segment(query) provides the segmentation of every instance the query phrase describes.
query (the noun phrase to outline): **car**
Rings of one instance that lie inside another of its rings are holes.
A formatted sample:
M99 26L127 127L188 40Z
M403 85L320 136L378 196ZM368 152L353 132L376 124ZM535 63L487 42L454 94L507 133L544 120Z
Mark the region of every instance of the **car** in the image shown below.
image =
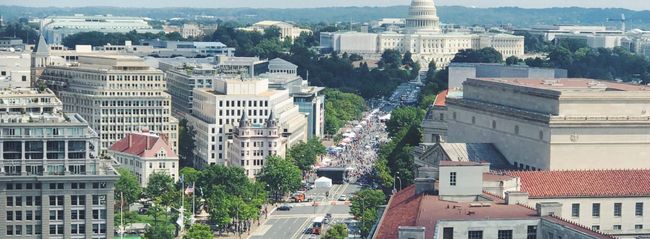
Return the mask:
M338 199L338 201L347 201L348 199L349 198L345 195L341 195Z
M324 218L324 222L325 224L329 224L329 223L332 219L332 215L331 213L327 213Z
M286 204L282 205L277 208L277 210L282 211L287 211L291 210L293 206Z

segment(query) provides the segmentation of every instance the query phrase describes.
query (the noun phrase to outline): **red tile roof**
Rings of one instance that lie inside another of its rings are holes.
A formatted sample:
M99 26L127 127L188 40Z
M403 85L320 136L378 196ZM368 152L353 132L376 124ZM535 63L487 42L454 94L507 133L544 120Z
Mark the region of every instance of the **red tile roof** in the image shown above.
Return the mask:
M523 219L538 218L536 211L519 205L506 205L502 199L489 195L483 195L493 201L489 207L470 207L470 203L445 201L434 195L415 195L415 185L411 185L398 193L392 197L377 230L374 238L389 239L398 238L398 226L422 226L426 228L425 233L425 238L433 238L435 226L439 220L483 220L506 219Z
M445 106L446 104L446 98L448 94L448 90L444 90L436 95L434 102L434 106Z
M615 197L638 196L650 196L650 170L589 170L587 171L516 171L506 172L507 175L519 177L521 182L521 191L529 192L529 198L555 198L578 197Z
M113 144L110 148L111 151L115 151L139 156L144 158L155 157L156 153L160 152L161 150L165 150L167 158L173 158L177 157L172 148L168 143L166 135L156 135L144 132L146 133L127 133L125 137Z

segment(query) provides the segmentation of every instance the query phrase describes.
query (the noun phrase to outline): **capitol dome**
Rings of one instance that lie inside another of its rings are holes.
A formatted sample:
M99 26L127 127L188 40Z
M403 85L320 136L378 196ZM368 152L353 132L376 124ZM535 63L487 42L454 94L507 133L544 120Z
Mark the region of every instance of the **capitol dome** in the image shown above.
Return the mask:
M437 15L437 11L433 0L412 0L409 10L409 15L406 21L406 25L408 33L436 33L441 31L440 27L440 23L439 19Z

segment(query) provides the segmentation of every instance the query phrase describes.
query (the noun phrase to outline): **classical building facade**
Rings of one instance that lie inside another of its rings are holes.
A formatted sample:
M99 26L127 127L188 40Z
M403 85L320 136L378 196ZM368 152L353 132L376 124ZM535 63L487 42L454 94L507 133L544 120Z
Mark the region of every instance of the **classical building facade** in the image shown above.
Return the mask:
M502 54L504 59L510 56L524 56L524 37L505 34L477 34L455 33L441 33L440 23L433 0L413 0L409 9L409 15L406 21L406 28L402 33L396 32L369 33L349 32L322 32L320 36L321 47L332 51L363 54L380 54L389 49L397 50L402 53L409 52L413 53L415 60L425 67L432 61L435 61L438 67L445 67L461 49L479 49L489 47L494 48Z
M192 115L188 115L187 119L196 131L196 144L194 164L198 167L203 167L210 164L223 164L227 162L228 147L227 140L232 140L233 124L237 124L245 112L251 124L262 124L267 120L271 112L274 112L281 123L282 133L287 135L287 148L301 141L306 141L308 134L307 129L307 119L305 115L299 112L299 107L294 104L293 99L290 95L288 90L269 89L269 83L267 79L231 77L215 80L213 89L194 89L193 94Z
M141 58L133 56L115 56L79 56L77 63L64 66L48 66L41 77L41 81L56 91L64 104L64 110L68 112L76 112L83 116L100 135L100 151L105 152L115 142L125 137L126 133L140 131L147 127L151 132L167 134L172 147L176 150L178 145L178 122L171 114L171 96L164 91L167 90L163 72L146 65Z
M232 141L228 147L228 165L243 168L246 175L250 178L255 178L261 171L265 164L268 157L278 155L276 156L285 157L286 147L286 139L273 112L269 113L269 117L264 123L252 124L244 111L238 125L234 130L232 136Z
M650 152L650 117L647 106L650 102L650 93L645 85L636 85L587 79L523 79L501 78L499 79L468 79L464 84L462 98L447 97L446 102L448 113L444 116L447 123L447 142L456 143L491 143L515 166L520 168L538 170L599 169L630 168L650 168L650 162L646 160ZM616 155L616 161L611 155Z
M290 23L278 21L272 21L268 20L266 21L261 21L253 24L252 26L243 28L239 28L239 30L246 31L254 31L263 32L267 29L273 27L278 28L280 34L279 38L282 40L288 38L292 40L297 38L303 33L309 34L313 32L308 29L299 28Z
M98 159L98 135L81 115L74 113L63 113L63 103L49 90L41 91L25 88L0 91L0 206L0 238L114 238L114 185L119 176L108 161Z

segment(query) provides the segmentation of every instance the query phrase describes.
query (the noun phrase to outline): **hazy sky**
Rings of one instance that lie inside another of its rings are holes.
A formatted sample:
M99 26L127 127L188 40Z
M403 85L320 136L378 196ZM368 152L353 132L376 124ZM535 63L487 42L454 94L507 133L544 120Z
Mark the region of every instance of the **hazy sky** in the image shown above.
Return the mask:
M294 8L313 7L336 6L376 6L407 5L411 0L0 0L0 5L17 5L46 7L50 6L69 7L92 6L146 7L180 7L213 8L250 7L259 8ZM441 5L456 5L482 7L515 6L527 8L560 7L578 6L582 7L625 8L636 10L650 10L650 0L435 0L436 4Z

